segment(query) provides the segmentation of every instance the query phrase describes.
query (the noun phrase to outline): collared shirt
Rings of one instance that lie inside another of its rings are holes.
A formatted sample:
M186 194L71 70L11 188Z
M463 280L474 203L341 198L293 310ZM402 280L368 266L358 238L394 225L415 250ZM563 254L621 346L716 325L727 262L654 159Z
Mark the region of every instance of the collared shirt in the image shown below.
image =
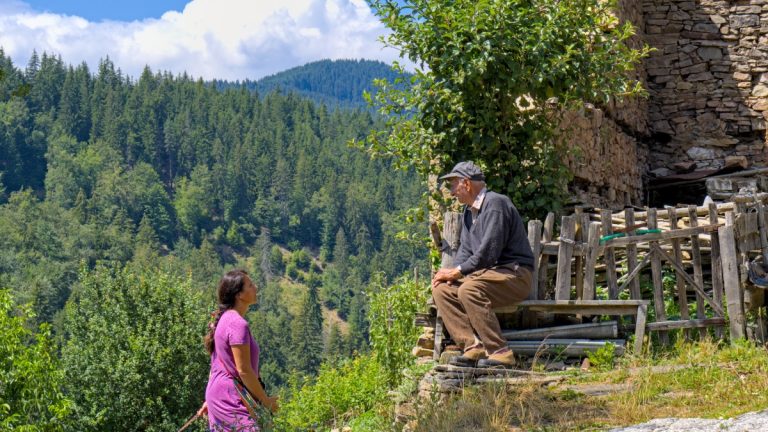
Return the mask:
M471 213L472 217L472 222L475 222L477 218L483 202L486 196L487 188L483 186L483 188L476 197L469 209Z

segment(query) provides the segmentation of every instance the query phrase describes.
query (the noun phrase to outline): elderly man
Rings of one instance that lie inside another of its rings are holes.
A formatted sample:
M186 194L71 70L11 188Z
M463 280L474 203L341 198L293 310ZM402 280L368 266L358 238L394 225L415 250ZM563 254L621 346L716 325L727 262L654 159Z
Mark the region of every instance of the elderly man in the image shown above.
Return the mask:
M496 307L512 305L525 299L530 292L534 259L520 215L508 197L486 190L484 174L472 161L459 162L449 174L443 176L439 179L450 181L450 194L464 205L461 242L452 267L439 270L432 280L433 297L446 327L452 338L464 350L462 355L451 359L451 363L456 365L486 367L513 367L515 363L513 354L501 333L500 324L492 309Z

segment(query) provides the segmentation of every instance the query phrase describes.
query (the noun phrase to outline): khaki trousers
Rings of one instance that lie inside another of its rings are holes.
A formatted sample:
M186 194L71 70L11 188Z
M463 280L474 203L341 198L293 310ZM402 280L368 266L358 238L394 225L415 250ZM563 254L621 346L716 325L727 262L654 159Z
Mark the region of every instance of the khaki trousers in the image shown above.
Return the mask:
M479 270L451 283L441 283L432 289L433 298L451 338L464 349L472 345L476 336L483 344L487 352L491 353L507 346L501 332L500 324L492 308L514 305L526 299L531 289L532 275L529 270L516 264Z

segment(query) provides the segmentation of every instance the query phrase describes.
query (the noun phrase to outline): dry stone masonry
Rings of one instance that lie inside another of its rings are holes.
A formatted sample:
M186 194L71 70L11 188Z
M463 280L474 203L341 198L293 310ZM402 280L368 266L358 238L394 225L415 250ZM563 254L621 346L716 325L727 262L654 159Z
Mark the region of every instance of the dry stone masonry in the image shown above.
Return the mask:
M700 167L721 168L726 156L745 156L753 165L765 166L767 156L765 134L768 111L768 0L735 1L731 0L642 0L646 42L656 49L645 62L649 92L649 121L653 139L650 145L650 169L671 168L674 163L692 161Z
M587 107L579 112L563 115L562 127L570 130L567 140L580 149L581 157L572 157L569 163L575 178L570 190L576 202L607 207L619 208L628 204L642 205L646 177L672 174L676 164L695 162L697 169L722 168L727 157L744 157L750 167L765 167L768 163L768 149L766 139L766 123L768 119L768 0L620 0L619 17L634 23L638 34L630 43L635 46L645 43L655 49L638 69L636 77L646 85L650 97L599 107Z

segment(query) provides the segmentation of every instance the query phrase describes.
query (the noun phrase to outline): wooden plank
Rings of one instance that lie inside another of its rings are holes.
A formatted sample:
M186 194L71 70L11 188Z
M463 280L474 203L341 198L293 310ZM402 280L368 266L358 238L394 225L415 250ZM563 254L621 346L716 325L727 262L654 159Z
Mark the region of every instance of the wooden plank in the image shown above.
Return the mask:
M630 244L644 243L653 241L679 239L689 237L694 234L704 234L717 231L719 227L723 225L721 222L717 224L704 225L693 228L689 228L679 229L675 231L666 231L659 233L652 233L641 235L622 237L609 240L602 244L605 247L618 247ZM650 222L649 227L650 230Z
M539 270L539 293L542 293L546 292L548 277L549 254L546 253L543 246L542 248L542 255L540 259L538 268ZM550 211L545 218L542 236L542 244L552 241L554 233L554 221L555 215ZM557 255L554 253L550 255Z
M618 325L616 321L605 321L605 322L581 324L551 327L525 330L513 330L501 332L507 340L540 340L546 338L582 338L593 339L614 338L618 338Z
M768 221L766 217L765 210L765 206L760 202L757 206L760 238L761 248L761 252L763 259L763 263L768 266Z
M649 243L651 248L649 252L651 256L651 262L655 316L657 321L662 321L666 320L666 315L664 297L662 270L661 259L654 251L654 246L658 246L658 241L653 241ZM657 229L657 210L654 208L649 208L647 213L648 229ZM670 344L667 332L659 332L659 341L664 345Z
M735 204L732 202L725 203L716 204L717 212L723 213L731 211L735 208ZM705 216L709 214L709 206L698 206L697 209L697 214L700 216ZM636 212L635 217L636 221L647 220L649 212L648 211L644 212ZM687 215L687 209L682 209L676 209L676 211L678 216L683 216Z
M532 276L532 288L528 298L534 300L540 298L538 280L539 274L537 265L539 264L541 249L542 227L543 225L541 221L537 220L531 220L528 224L528 240L533 253L534 263L534 268Z
M541 298L539 283L538 284L539 272L537 266L540 261L541 250L542 222L537 220L531 220L528 224L528 240L533 253L534 263L534 268L532 272L532 277L531 288L528 299L533 300ZM526 327L536 327L538 323L538 320L535 312L527 311L523 316L523 322Z
M535 311L547 312L555 314L574 314L597 315L636 315L638 306L642 304L648 305L649 301L637 300L557 300L553 301L549 300L540 300L538 301L525 301L513 306L494 308L494 313L513 313L523 308Z
M574 273L576 298L580 300L583 296L584 278L583 268L584 260L583 256L574 256ZM589 215L585 215L581 207L576 207L575 212L573 216L575 221L575 231L574 236L575 244L582 244L586 236L584 233L587 225L584 225L584 217Z
M631 270L623 284L619 288L619 292L622 292L632 280L634 280L644 267L649 263L651 258L651 254L646 254L646 255L639 265L635 265L635 267Z
M690 314L688 309L687 290L683 275L678 272L678 276L675 279L677 303L680 315L682 320L690 320ZM673 259L667 259L672 265L676 264L680 265L682 262L682 253L680 247L680 240L676 238L670 240L671 241L673 253L671 257ZM672 207L668 207L667 210L670 223L670 230L674 231L679 229L677 225L678 219L676 209ZM686 337L690 337L690 333L686 332ZM683 273L687 274L684 270Z
M729 320L729 326L731 341L734 342L738 339L744 339L746 334L742 292L739 278L736 247L735 228L733 225L727 225L719 229L719 236L725 296Z
M587 352L593 352L603 347L608 343L612 343L615 347L615 354L620 356L624 354L626 341L622 339L595 341L579 339L550 339L542 341L511 341L506 344L518 355L530 356L541 355L553 355L569 357L586 357Z
M718 327L726 325L726 320L722 317L715 317L713 318L697 319L682 321L665 321L649 323L645 327L649 331L672 330L690 328L697 328Z
M587 257L585 261L585 273L583 299L587 300L591 300L595 299L595 269L599 252L600 223L596 222L590 223L587 244Z
M629 271L637 266L637 247L633 244L629 244L626 248L627 261L628 271ZM629 284L630 298L639 299L642 297L640 289L640 284L639 275L628 279L630 282ZM628 236L633 236L635 232L634 228L635 226L634 209L628 207L625 211L625 218ZM623 288L619 288L619 293L623 292Z
M722 308L724 295L723 280L723 275L720 250L719 236L712 235L710 241L711 278L713 291L713 301ZM718 216L717 205L711 202L708 207L709 211L709 218L710 224L718 223ZM720 327L715 327L715 336L722 339L723 332Z
M716 311L722 314L723 312L722 308L714 303L714 301L707 295L702 286L699 286L694 279L690 277L680 264L658 246L654 246L653 248L659 255L662 259L667 260L679 276L682 276L685 281L692 286L697 293L701 295L704 300Z
M606 279L608 287L608 293L609 299L618 299L618 287L616 270L615 255L613 248L607 246L604 251L604 261L606 269ZM611 211L609 210L601 210L602 228L602 232L605 237L613 233Z
M645 332L646 327L648 304L643 304L638 306L635 329L635 341L634 350L637 355L641 354L644 342Z
M695 234L691 236L691 256L694 275L694 279L699 286L704 287L704 281L702 265L702 260L698 235ZM699 319L706 319L704 300L697 292L696 294L696 304L697 302L696 317ZM689 223L690 227L696 227L698 224L698 218L695 205L688 206L689 214ZM699 332L700 339L703 339L706 335L706 329L701 328Z
M558 258L555 291L555 296L556 300L565 300L570 298L571 284L571 261L573 254L574 235L575 225L575 218L568 216L562 217L560 241L560 248L558 254Z

